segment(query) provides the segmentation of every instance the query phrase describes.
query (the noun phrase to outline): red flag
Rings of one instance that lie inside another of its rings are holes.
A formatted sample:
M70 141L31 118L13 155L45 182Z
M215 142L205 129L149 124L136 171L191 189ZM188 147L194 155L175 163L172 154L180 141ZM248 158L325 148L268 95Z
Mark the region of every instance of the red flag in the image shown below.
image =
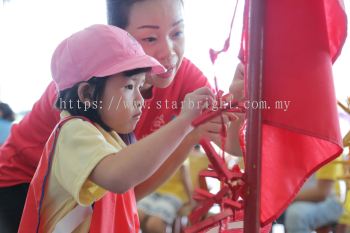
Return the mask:
M263 103L249 103L249 107L262 107L262 149L261 182L261 211L260 216L261 224L265 225L278 217L293 199L308 176L327 162L336 158L342 151L342 141L339 128L332 74L332 64L340 53L341 49L346 37L346 17L341 0L266 0L264 37L263 84ZM247 25L245 22L242 46L246 45L249 38ZM247 61L248 50L244 50L244 60ZM245 18L246 23L248 14L246 10Z

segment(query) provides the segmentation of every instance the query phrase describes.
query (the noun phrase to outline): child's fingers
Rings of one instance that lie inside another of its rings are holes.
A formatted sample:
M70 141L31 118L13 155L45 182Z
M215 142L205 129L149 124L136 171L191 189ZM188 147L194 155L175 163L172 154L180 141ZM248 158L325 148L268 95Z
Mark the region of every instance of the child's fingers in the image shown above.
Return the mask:
M214 99L215 97L215 96L213 92L212 92L210 88L206 87L202 87L197 89L192 93L194 93L198 95L208 95L213 97Z
M202 130L207 132L214 133L220 133L222 129L222 123L227 128L230 126L231 120L230 118L232 117L231 114L224 114L222 117L220 116L214 118L206 122L199 126Z
M208 122L204 123L206 124L201 125L202 130L209 133L220 133L222 129L222 125L220 121L220 123L218 122L214 122L210 121Z
M225 95L222 97L222 101L225 103L228 103L234 99L234 98L233 94L229 93Z
M206 108L208 107L215 101L213 96L205 94L202 94L198 95L193 95L188 98L189 101L192 101L198 104L195 104L200 107L200 109Z
M223 112L223 116L227 117L227 121L229 122L234 121L240 118L234 113L230 112Z
M230 112L223 112L222 115L222 119L220 114L219 116L218 116L212 119L211 122L221 123L220 124L222 123L222 120L224 124L228 124L230 122L238 119L238 118L234 113Z

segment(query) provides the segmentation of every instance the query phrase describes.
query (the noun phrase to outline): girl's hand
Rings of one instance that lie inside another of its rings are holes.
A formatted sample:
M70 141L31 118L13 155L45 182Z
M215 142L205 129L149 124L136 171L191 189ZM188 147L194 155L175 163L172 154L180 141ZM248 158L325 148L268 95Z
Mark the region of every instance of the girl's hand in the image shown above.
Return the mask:
M182 104L182 110L180 114L181 117L181 115L187 118L192 121L195 117L199 116L204 108L209 106L210 105L214 102L215 97L212 91L207 87L202 87L186 95L184 100Z
M221 116L218 116L209 121L202 124L195 128L190 134L195 142L197 143L200 139L202 137L206 137L215 142L219 142L221 141L221 137L220 133L222 129L222 120L223 119L223 122L227 130L229 127L231 122L239 118L233 113L229 112L225 112L223 113L223 117L222 119L221 120Z

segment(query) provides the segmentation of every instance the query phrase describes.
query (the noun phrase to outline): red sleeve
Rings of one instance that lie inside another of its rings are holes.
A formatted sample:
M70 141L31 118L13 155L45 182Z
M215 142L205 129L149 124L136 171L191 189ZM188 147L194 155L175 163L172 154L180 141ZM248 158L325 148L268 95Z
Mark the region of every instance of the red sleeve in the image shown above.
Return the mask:
M25 164L29 167L36 167L41 155L43 148L53 129L60 119L59 112L54 106L57 97L57 93L55 83L51 82L41 97L33 106L32 111L27 114L20 122L12 127L10 136L3 146L11 147L11 150L16 152L15 156L19 158L21 163Z
M190 93L199 88L202 87L206 86L212 88L206 77L192 62L185 58L184 59L181 66L181 67L178 72L179 78L183 80L182 81L177 83L181 83L182 87L181 88L182 90L180 98L182 100L186 94Z

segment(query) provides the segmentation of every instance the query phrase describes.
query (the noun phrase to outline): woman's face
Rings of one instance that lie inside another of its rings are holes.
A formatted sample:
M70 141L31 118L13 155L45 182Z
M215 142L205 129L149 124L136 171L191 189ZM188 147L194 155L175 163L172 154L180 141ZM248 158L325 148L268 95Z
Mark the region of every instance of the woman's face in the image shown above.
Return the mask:
M147 54L157 59L167 70L167 72L159 75L147 76L146 81L149 84L157 87L164 88L170 85L173 80L178 69L182 61L184 53L184 30L183 7L181 0L148 0L137 2L130 7L129 24L125 29L138 40Z

